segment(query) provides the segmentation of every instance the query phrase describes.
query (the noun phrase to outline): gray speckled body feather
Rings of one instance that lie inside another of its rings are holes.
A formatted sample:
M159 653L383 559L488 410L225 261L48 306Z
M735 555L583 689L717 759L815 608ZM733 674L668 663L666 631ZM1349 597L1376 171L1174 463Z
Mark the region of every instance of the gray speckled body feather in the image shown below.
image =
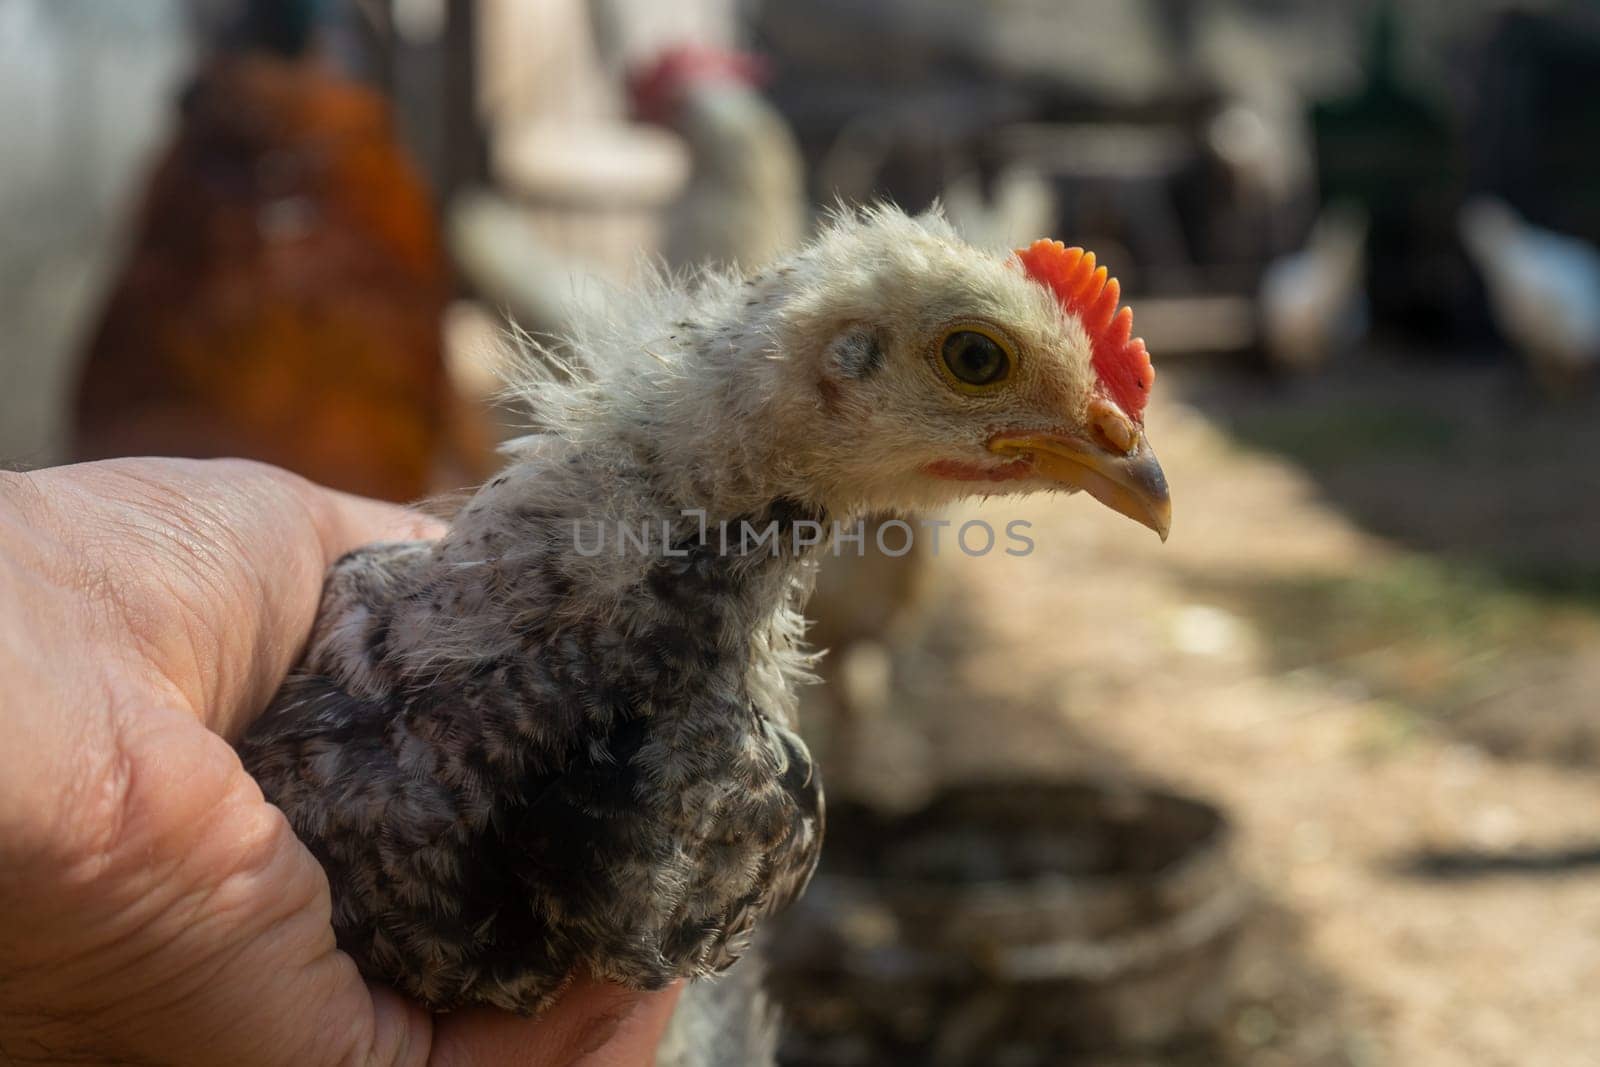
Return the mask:
M721 971L740 955L757 916L791 900L809 877L821 841L821 800L811 760L761 676L784 670L765 659L790 654L792 610L804 572L794 552L727 555L689 519L647 516L657 538L668 529L671 549L638 567L634 583L606 592L603 611L584 579L571 517L541 508L527 488L596 478L582 450L551 446L483 489L441 543L373 545L350 554L331 569L310 657L240 749L244 762L329 872L339 944L368 972L439 1008L480 1001L517 1011L536 1011L576 972L643 988ZM443 622L489 612L511 635L473 657L436 660L426 654ZM782 502L752 520L787 532L799 512ZM614 462L605 471L612 485L645 490Z

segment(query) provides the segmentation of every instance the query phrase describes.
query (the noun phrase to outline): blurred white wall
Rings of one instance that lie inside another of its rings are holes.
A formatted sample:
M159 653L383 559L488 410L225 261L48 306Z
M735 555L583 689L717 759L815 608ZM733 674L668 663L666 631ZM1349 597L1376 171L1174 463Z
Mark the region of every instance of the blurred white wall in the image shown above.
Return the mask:
M85 331L91 328L151 151L162 142L172 116L174 98L191 57L181 0L0 0L0 153L0 466L37 466L60 459L65 438L64 412Z

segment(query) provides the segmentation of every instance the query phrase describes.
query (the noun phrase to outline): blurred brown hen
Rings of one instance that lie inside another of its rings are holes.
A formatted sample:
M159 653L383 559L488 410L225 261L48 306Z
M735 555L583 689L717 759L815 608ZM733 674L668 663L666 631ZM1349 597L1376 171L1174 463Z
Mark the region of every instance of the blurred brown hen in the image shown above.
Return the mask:
M178 134L150 178L125 266L89 348L77 397L75 453L81 459L138 453L247 456L278 464L345 490L402 501L425 493L444 437L449 406L440 335L448 279L430 196L396 140L387 103L374 92L341 79L316 60L255 50L218 56L203 70L184 98Z

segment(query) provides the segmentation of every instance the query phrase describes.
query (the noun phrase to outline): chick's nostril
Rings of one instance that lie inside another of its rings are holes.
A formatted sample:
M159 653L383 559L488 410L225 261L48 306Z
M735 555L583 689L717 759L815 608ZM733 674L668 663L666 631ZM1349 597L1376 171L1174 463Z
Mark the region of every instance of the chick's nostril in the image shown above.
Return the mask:
M1129 417L1114 405L1104 400L1096 400L1090 404L1090 421L1098 442L1109 450L1125 454L1133 451L1138 441L1138 433Z

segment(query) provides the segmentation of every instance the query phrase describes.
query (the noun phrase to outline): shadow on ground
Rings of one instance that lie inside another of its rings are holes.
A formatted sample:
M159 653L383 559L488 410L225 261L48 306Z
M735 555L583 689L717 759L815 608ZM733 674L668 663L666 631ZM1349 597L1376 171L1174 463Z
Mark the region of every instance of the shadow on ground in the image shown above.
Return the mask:
M1291 462L1313 480L1324 500L1357 525L1407 551L1345 573L1259 579L1192 574L1195 589L1257 621L1278 669L1314 673L1392 706L1398 736L1414 725L1442 725L1496 754L1586 765L1600 764L1600 539L1600 396L1555 403L1539 397L1508 367L1401 364L1370 356L1321 378L1279 385L1224 372L1182 376L1184 395L1246 449L1271 453Z
M1405 362L1368 353L1317 378L1278 384L1230 372L1174 374L1185 396L1244 447L1275 453L1296 464L1315 480L1328 501L1361 527L1399 544L1484 569L1533 594L1600 606L1600 474L1600 394L1556 402L1537 396L1513 367L1488 363L1465 365Z
M1016 1000L1030 996L1023 988L996 986L980 997L957 997L950 1018L924 1004L926 975L908 965L898 997L890 977L864 992L815 959L831 942L806 922L804 907L775 923L772 985L785 1009L784 1067L861 1067L890 1063L926 1063L933 1067L1052 1067L1063 1062L1088 1067L1348 1067L1373 1062L1362 1023L1354 1021L1338 981L1315 962L1306 948L1305 924L1264 886L1241 883L1247 903L1225 951L1202 957L1210 971L1197 979L1214 1007L1175 1037L1154 1045L1104 1043L1107 1026L1091 1028L1094 1041L1033 1038L1014 1031L1000 1045L986 1039L974 1047L968 1025L976 1009L1027 1016L1038 1009ZM910 946L883 931L900 927L848 920L849 909L822 901L849 850L851 813L863 798L882 804L887 778L898 779L887 791L904 802L908 764L916 764L928 788L953 782L1061 779L1149 786L1147 778L1061 714L1060 680L1042 678L1036 692L1023 683L1002 697L962 668L981 646L985 624L961 598L945 596L928 607L937 624L897 651L893 696L880 721L867 724L857 736L865 748L852 769L823 767L830 795L830 837L818 878L807 898L853 937L871 943L873 958L898 959ZM1134 1012L1164 1011L1162 997L1122 994L1121 1004ZM1122 902L1136 915L1156 906L1157 895L1149 889ZM1119 974L1105 984L1139 989L1139 976ZM1104 993L1091 982L1083 996L1096 1002ZM828 724L812 721L807 734L821 732Z

